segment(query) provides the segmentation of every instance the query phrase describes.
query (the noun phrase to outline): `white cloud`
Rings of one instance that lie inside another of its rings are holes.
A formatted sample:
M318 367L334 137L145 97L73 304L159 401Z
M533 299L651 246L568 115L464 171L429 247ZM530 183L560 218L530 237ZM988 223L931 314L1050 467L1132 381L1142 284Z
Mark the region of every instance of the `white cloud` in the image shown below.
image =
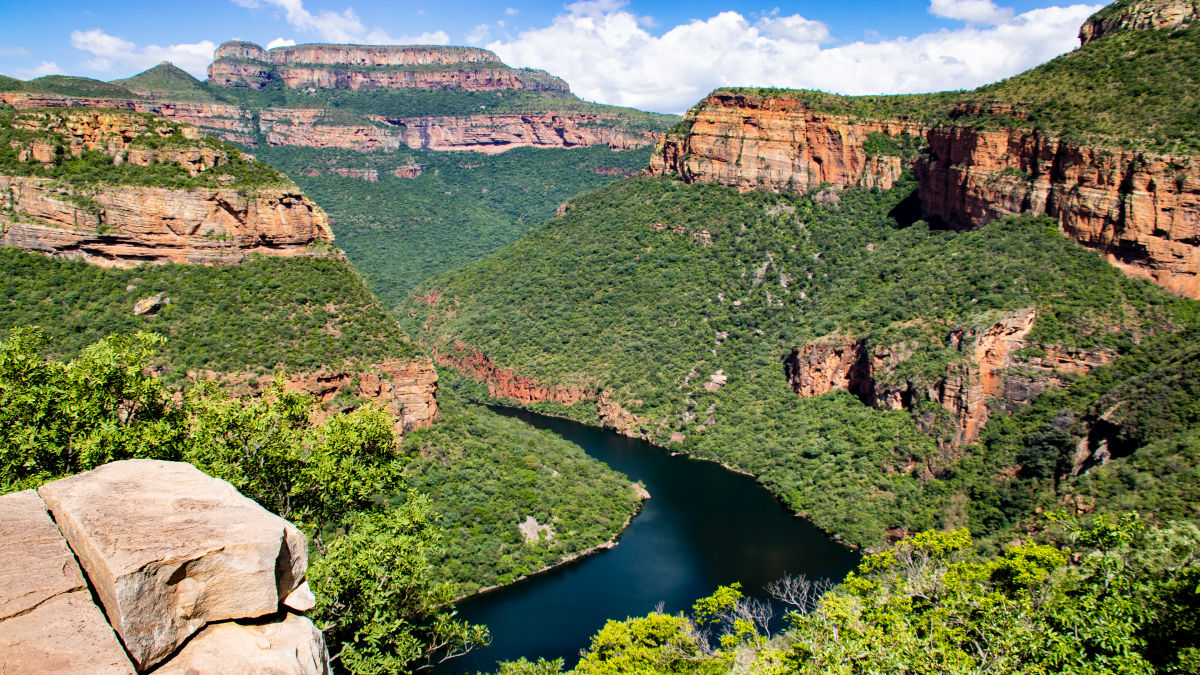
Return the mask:
M1013 9L999 7L991 0L930 0L929 11L933 14L941 17L961 20L973 23L993 25L1005 22L1013 17Z
M518 14L519 10L515 8L511 7L507 7L505 10L505 14L509 16L514 16Z
M566 79L577 94L586 99L653 110L681 112L718 86L755 86L818 89L845 94L908 93L970 88L1010 76L1074 48L1079 24L1100 5L1055 6L1023 13L980 28L981 20L956 30L943 30L908 38L827 46L829 31L824 24L796 15L771 15L752 22L733 10L676 26L657 36L646 31L640 19L624 9L621 0L588 0L572 4L548 26L522 32L514 39L497 40L486 45L511 65L543 68ZM957 6L960 18L967 16L974 0L944 3ZM977 6L974 18L986 16Z
M271 49L278 47L289 46L295 46L296 40L279 37L267 43L266 48Z
M466 42L469 44L480 44L486 42L491 36L491 28L490 24L484 23L476 26L466 35Z
M149 68L163 61L168 61L198 77L202 78L217 46L212 41L206 40L195 43L184 43L166 46L152 45L141 47L125 39L110 35L99 29L85 31L72 31L71 44L77 49L88 52L93 56L83 64L88 68L103 72L121 71L130 75Z
M38 66L26 69L18 69L13 71L13 75L18 78L26 80L49 75L65 74L65 71L58 66L55 62L42 61Z
M315 15L304 8L302 0L234 0L235 3L248 8L256 8L264 6L273 6L284 10L287 23L300 31L316 35L324 40L332 42L352 42L359 39L367 32L365 27L352 8L348 8L340 13L324 9Z

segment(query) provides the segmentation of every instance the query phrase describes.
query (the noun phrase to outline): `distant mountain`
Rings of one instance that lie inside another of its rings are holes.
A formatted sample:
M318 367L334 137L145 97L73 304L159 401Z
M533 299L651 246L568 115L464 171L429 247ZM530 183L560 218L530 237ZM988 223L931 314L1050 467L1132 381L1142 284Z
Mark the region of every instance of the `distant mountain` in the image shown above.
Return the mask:
M183 70L168 62L164 62L152 68L132 77L113 81L112 84L122 86L137 95L148 98L175 101L214 102L218 100L207 90L202 82Z

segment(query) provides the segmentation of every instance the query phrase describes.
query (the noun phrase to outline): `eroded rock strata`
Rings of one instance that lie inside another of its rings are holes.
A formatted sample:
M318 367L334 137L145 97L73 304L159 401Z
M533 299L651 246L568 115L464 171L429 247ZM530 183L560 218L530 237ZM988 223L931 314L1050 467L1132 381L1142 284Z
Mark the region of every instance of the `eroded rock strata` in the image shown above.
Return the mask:
M405 88L481 91L501 90L568 91L567 83L543 71L509 68L493 52L473 47L349 45L311 44L264 49L252 43L236 41L222 44L214 53L214 60L208 69L209 80L220 86L260 89L278 82L291 89L315 88L324 89Z
M796 348L782 358L784 374L794 392L803 397L816 396L835 390L848 390L868 405L884 409L914 409L921 399L934 402L947 412L954 428L945 445L952 448L975 441L990 415L989 405L1018 406L1032 402L1043 390L1067 385L1076 377L1115 359L1114 352L1073 350L1030 344L1027 339L1036 319L1036 311L1026 307L982 330L952 331L939 346L963 353L946 371L921 380L897 377L896 368L913 356L920 344L869 345L865 340L834 336Z
M863 146L873 132L892 137L923 134L922 126L901 120L861 120L819 112L801 100L787 96L758 97L720 91L712 93L688 113L680 130L669 132L656 148L649 170L655 175L677 175L687 182L713 182L743 189L767 189L779 191L805 192L821 187L845 188L859 185L889 189L903 169L900 156L869 155Z

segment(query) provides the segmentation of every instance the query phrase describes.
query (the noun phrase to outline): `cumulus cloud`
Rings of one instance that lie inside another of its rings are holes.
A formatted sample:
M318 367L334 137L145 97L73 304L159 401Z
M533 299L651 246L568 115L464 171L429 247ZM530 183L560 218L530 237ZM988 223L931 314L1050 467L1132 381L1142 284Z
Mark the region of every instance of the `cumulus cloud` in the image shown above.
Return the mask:
M296 44L296 40L279 37L269 42L266 46L267 49L272 49L277 47L292 46Z
M514 16L518 14L519 10L515 8L511 7L507 7L505 10L505 14L509 16Z
M217 45L208 40L195 43L184 43L166 46L152 45L141 47L130 41L106 33L98 28L86 31L73 31L70 36L72 47L92 54L84 64L89 69L104 72L121 71L130 74L144 70L164 61L168 61L198 77L202 77Z
M305 8L302 0L232 0L236 5L252 9L271 7L283 10L286 23L303 33L317 36L322 41L337 43L401 44L448 44L450 35L441 30L412 35L392 36L380 29L368 31L351 6L339 13L325 9L315 14ZM296 42L279 38L269 46L286 46Z
M58 66L56 62L42 61L39 65L32 68L13 70L13 75L18 78L27 80L48 75L54 75L65 74L65 71Z
M929 10L933 14L941 17L961 20L973 23L993 25L1012 19L1013 13L1012 9L999 7L991 0L931 0Z
M909 38L829 45L829 27L799 15L770 15L752 21L734 10L678 25L657 36L645 30L645 22L624 9L622 0L585 0L572 4L548 26L522 32L513 38L486 44L510 65L542 68L565 78L581 98L665 112L681 112L716 87L731 85L819 89L843 94L910 93L975 87L1017 73L1074 48L1078 26L1101 5L1054 6L1003 18L1004 12L987 0L933 0L934 4L971 24L956 30L942 30Z

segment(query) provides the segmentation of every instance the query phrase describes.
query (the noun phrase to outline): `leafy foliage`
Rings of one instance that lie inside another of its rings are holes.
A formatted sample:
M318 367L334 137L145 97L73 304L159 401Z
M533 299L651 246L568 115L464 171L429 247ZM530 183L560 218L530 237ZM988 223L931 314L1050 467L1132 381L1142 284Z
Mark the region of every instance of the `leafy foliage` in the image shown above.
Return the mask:
M877 545L888 528L924 529L942 524L959 498L946 479L955 469L906 411L876 411L845 392L814 398L797 398L784 378L779 360L793 348L827 336L848 336L879 346L908 345L913 353L897 376L919 383L934 382L965 355L945 342L952 331L985 328L1019 308L1035 306L1038 317L1031 339L1045 344L1124 351L1149 334L1197 323L1196 303L1169 297L1150 284L1131 279L1056 231L1046 219L1014 218L962 233L934 230L920 222L900 228L892 215L911 194L911 182L888 193L848 190L835 205L822 205L808 198L632 178L576 199L567 214L488 258L420 286L400 311L402 326L448 352L456 340L479 349L496 363L548 384L587 386L604 391L644 421L636 427L664 445L676 431L686 436L679 449L753 472L791 507L850 543ZM728 381L714 390L702 386L719 369ZM918 407L913 414L937 416L940 407ZM913 465L933 467L933 474L910 470Z
M593 639L575 672L588 675L603 673L876 673L880 672L1185 673L1200 665L1200 640L1195 629L1200 610L1200 567L1193 550L1200 542L1200 530L1191 524L1169 524L1161 528L1144 528L1133 513L1115 517L1100 516L1089 523L1071 522L1045 542L1017 543L995 558L974 552L967 531L927 532L905 539L889 550L864 558L857 572L823 598L814 611L791 611L786 631L772 636L758 611L733 587L721 587L712 597L698 600L691 616L655 614L608 623ZM724 615L715 642L702 631L713 615ZM556 672L547 664L537 673Z
M131 91L141 92L154 98L175 101L213 102L217 99L208 91L203 83L185 71L168 62L164 62L129 78L112 81L112 84L121 86Z
M472 593L484 587L507 583L609 540L641 506L625 478L588 456L578 447L547 431L539 431L518 420L492 413L449 394L444 382L439 394L439 424L409 433L404 440L405 453L415 457L406 469L406 484L432 497L444 519L446 554L438 561L444 577L456 581L460 593ZM553 537L536 543L527 543L516 526L529 516L552 527Z
M519 148L497 155L462 152L357 153L353 151L280 146L259 148L257 156L286 172L329 214L338 242L385 305L393 308L421 281L486 256L520 237L553 216L556 205L579 193L640 170L648 160L650 148L616 152L603 147L564 150ZM333 174L337 168L372 169L378 172L378 183ZM397 167L419 165L422 173L416 179L398 178L392 173Z
M151 331L170 337L156 365L169 367L172 377L181 377L189 370L270 373L281 367L300 372L409 357L416 352L394 321L388 316L347 262L328 258L263 258L232 266L159 265L125 269L103 268L80 261L56 259L13 249L0 249L1 293L8 301L0 304L0 329L34 324L45 330L51 354L61 358L72 358L87 345L115 332ZM152 315L134 316L131 309L138 299L161 294L171 303Z

